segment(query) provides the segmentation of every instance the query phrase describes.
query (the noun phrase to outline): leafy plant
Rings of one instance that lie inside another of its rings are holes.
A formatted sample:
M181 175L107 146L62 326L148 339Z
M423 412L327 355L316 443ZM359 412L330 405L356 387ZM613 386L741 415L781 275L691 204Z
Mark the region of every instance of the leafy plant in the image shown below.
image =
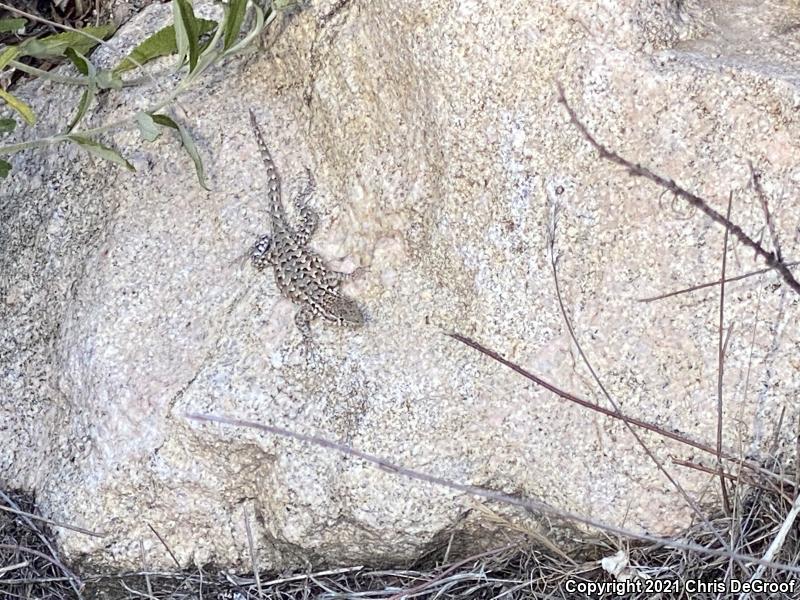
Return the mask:
M17 45L0 48L0 69L13 68L56 83L81 86L84 90L72 118L62 132L55 135L0 147L0 157L27 149L64 142L75 143L88 152L133 170L133 166L117 151L99 142L96 137L109 131L137 127L144 141L151 142L158 138L163 130L174 130L194 164L201 187L208 189L200 156L187 128L173 117L165 113L178 97L192 87L207 70L248 47L275 15L275 7L270 3L266 18L264 10L252 0L229 0L223 7L222 19L216 21L196 17L190 0L172 0L173 24L163 28L146 39L111 69L99 69L89 58L90 52L114 32L114 26L89 27L79 30L71 30L37 39L29 39ZM76 129L90 109L98 93L154 82L163 95L145 109L120 120L102 126L81 130ZM125 81L121 75L140 68L154 59L172 55L178 56L172 71L183 74L178 83L163 92L163 82L157 81L158 75L148 75ZM79 76L67 77L36 68L18 60L26 56L38 58L65 57L73 64ZM35 123L35 115L32 109L20 99L0 87L0 98L30 126ZM18 29L26 24L24 19L0 19L0 30ZM0 136L13 131L16 125L14 119L0 119ZM10 163L0 158L0 177L6 177L12 168ZM246 17L249 10L252 14L249 25Z

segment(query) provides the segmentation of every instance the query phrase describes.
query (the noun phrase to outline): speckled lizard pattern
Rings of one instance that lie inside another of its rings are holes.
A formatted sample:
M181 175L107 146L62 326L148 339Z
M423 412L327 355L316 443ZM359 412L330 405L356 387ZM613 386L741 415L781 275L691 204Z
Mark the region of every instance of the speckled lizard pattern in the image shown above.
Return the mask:
M264 163L269 184L268 198L271 232L257 239L250 253L250 261L259 270L272 266L276 283L281 293L300 307L295 316L295 323L305 339L310 338L310 323L317 315L340 325L361 326L365 321L364 314L356 302L341 293L341 282L352 276L328 268L319 255L306 246L318 223L317 215L306 203L315 188L314 179L307 170L308 184L295 201L300 220L297 228L291 227L286 217L281 197L281 184L277 171L254 114L251 109L250 121Z

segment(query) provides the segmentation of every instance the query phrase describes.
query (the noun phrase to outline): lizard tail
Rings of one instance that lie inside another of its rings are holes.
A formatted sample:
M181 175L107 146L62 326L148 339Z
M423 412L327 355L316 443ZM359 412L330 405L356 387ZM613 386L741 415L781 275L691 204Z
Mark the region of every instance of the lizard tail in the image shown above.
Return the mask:
M285 216L282 204L281 195L281 183L274 162L266 144L263 134L257 122L254 111L251 108L249 112L251 126L266 170L266 174L269 181L269 207L272 218L281 222L285 222Z

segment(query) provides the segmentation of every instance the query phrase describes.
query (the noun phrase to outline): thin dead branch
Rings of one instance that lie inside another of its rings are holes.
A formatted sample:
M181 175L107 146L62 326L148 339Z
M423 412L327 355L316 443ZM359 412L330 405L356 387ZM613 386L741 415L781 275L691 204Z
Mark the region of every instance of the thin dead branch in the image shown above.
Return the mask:
M667 430L657 425L602 406L565 391L532 373L520 365L504 358L496 352L467 337L457 333L451 332L446 335L472 348L514 371L545 389L564 399L609 417L621 420L639 428L647 430L715 456L717 453L715 448L707 444L691 438L685 435ZM727 460L738 462L739 460L733 453L723 451L722 456ZM756 470L761 470L761 466L748 460L745 464Z
M631 175L647 179L685 200L691 205L699 210L715 222L721 225L741 243L749 247L771 267L779 273L787 285L796 293L800 294L800 283L795 279L788 266L775 252L770 252L744 232L741 227L727 219L717 211L704 199L680 186L674 181L659 175L640 164L631 162L602 144L590 133L566 99L563 88L560 83L556 83L559 96L558 101L564 106L568 113L571 121L581 133L584 138L594 147L602 159L615 163L625 168Z
M150 530L154 534L165 549L178 569L181 569L181 565L172 551L160 534L159 534L148 521L147 525Z
M548 198L551 205L551 218L547 230L547 235L551 269L558 305L572 342L592 378L616 413L621 416L622 412L618 403L610 394L586 355L575 333L574 328L565 307L559 281L557 265L557 257L555 247L557 231L557 217L559 208L555 199ZM709 529L716 538L722 547L727 549L726 543L720 532L716 530L703 512L695 499L691 497L681 485L666 468L662 461L656 456L630 422L622 418L623 423L636 442L659 471L669 482L695 514ZM721 445L717 451L719 457L721 450Z
M572 523L577 523L620 536L676 549L724 559L732 558L742 563L763 564L768 567L794 573L800 573L800 567L784 563L768 561L753 556L689 542L655 536L630 530L571 512L552 507L542 502L495 491L487 488L454 482L447 479L400 466L377 456L319 436L304 434L278 427L226 416L191 413L184 413L184 417L190 420L215 423L253 429L334 451L363 460L388 473L395 474L434 485L438 487L484 498L527 510L534 514L543 514Z
M651 297L637 299L637 302L648 303L671 297L720 285L721 281L714 281L685 288ZM747 278L765 273L773 270L771 267L761 269L725 279L725 283L730 283L742 280ZM787 263L788 268L792 268L800 264L799 260L794 262Z
M751 161L747 161L750 172L752 185L758 198L764 214L767 227L776 257L782 261L782 254L779 239L769 207L767 197L760 182L761 174L755 170Z

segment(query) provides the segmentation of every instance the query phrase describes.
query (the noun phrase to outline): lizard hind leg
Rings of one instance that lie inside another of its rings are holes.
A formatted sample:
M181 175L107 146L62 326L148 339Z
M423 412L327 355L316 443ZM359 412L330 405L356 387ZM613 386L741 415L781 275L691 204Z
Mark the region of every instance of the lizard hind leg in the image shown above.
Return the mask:
M310 306L307 305L302 307L295 313L294 320L297 328L300 332L303 338L304 342L309 343L312 337L310 324L316 315L314 309Z
M294 320L296 325L302 336L302 351L308 364L316 363L316 355L314 348L310 324L316 315L315 311L309 306L303 306L295 313Z

